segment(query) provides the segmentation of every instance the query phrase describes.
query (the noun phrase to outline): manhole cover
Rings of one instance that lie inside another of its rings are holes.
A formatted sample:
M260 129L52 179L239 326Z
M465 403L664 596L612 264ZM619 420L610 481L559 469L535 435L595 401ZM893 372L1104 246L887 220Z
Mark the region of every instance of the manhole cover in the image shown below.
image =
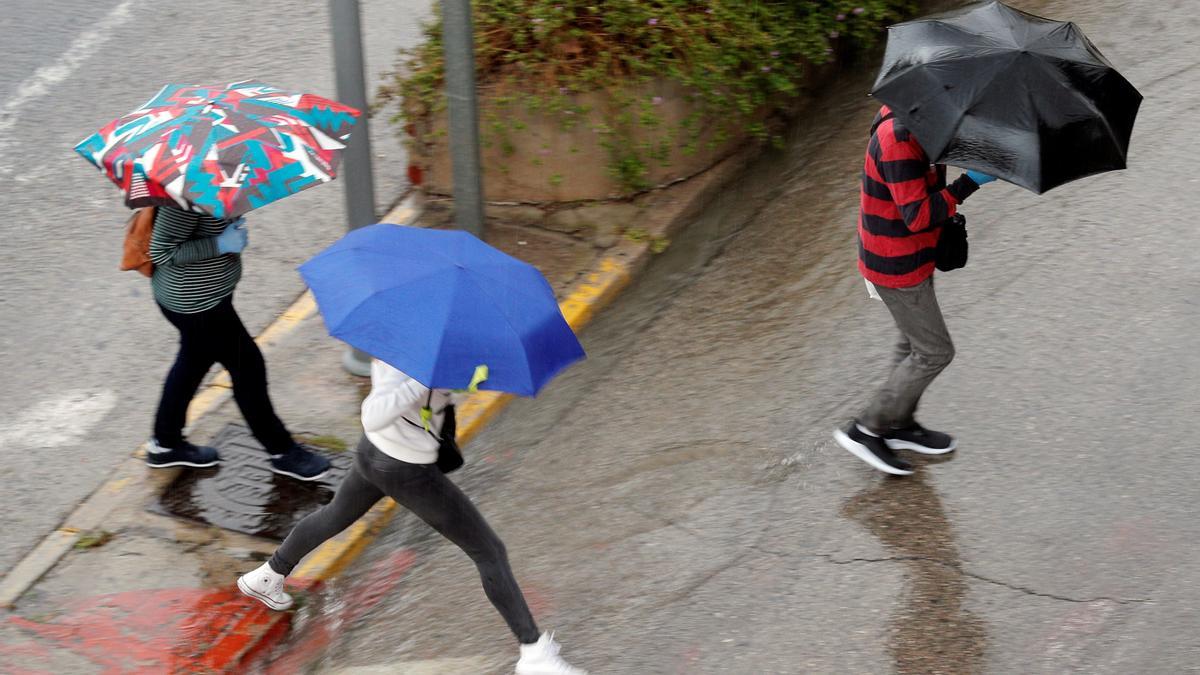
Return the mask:
M331 500L334 491L352 465L353 452L335 453L319 452L332 461L332 469L324 479L314 482L304 482L271 473L268 454L244 425L228 424L213 440L212 445L220 451L222 464L211 469L188 469L183 471L148 509L153 512L187 519L250 535L282 540L301 519Z

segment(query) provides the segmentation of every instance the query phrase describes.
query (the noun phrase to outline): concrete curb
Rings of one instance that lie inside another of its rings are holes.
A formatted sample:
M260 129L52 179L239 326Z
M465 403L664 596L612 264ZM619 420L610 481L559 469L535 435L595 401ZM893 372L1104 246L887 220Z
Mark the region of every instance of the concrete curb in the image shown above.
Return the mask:
M100 526L106 517L121 500L123 489L137 478L137 473L143 466L144 446L139 446L128 459L121 463L110 478L71 512L59 527L40 542L9 571L0 582L0 608L11 609L21 597L62 559L76 544L81 533ZM265 354L270 354L274 346L317 313L317 305L310 291L306 291L254 339ZM222 369L193 399L188 409L187 422L189 426L216 410L232 396L232 384L228 373ZM418 215L414 196L409 196L387 215L384 221L408 224Z
M111 478L102 485L70 513L59 527L42 541L13 567L0 583L0 608L11 609L23 594L41 579L77 543L80 533L100 526L113 509L124 497L124 489L137 478L143 467L144 447L140 446L131 457L120 464ZM265 353L269 353L272 347L316 313L316 303L310 292L306 292L260 334L256 341ZM187 423L191 424L217 409L233 395L228 373L221 371L193 400L188 410Z
M576 332L586 325L602 307L613 301L652 256L649 244L629 242L616 247L598 261L594 269L578 282L560 303L560 307L569 324ZM386 497L347 530L325 543L306 558L290 577L290 582L307 589L316 588L348 566L386 525L397 511L397 504ZM250 639L241 631L232 631L208 648L203 659L206 666L222 672L241 669L268 650L272 643L284 636L291 619L290 613L264 611L266 615L253 622L254 634ZM459 440L465 444L478 435L491 420L513 400L514 396L492 392L480 392L463 403L459 412Z
M81 533L101 526L117 506L130 497L129 486L144 478L143 448L139 448L115 470L111 478L83 502L0 581L0 607L10 608L75 546ZM654 255L652 241L623 240L603 254L583 277L573 285L559 306L572 329L580 331L633 280ZM237 620L237 624L194 652L196 668L204 672L227 672L242 669L262 655L286 635L293 615L289 612L273 612L257 604ZM398 508L392 500L384 499L354 525L313 552L293 573L291 583L307 589L316 588L348 566L387 524ZM668 236L682 229L728 181L740 173L752 152L748 148L697 178L689 189L655 204L649 230L660 236ZM493 392L481 392L464 403L459 410L459 439L465 444L475 437L515 397ZM255 339L265 353L317 313L315 299L307 291ZM228 375L222 371L194 399L188 414L189 426L218 408L233 395ZM421 195L413 194L385 217L382 221L410 225L419 214Z
M648 243L631 244L617 248L613 254L602 257L592 272L574 286L559 305L570 326L577 332L587 324L602 307L612 301L647 261L651 255ZM396 505L391 499L384 499L349 529L317 549L294 571L292 578L302 585L315 585L334 575L352 561L362 549L395 512ZM460 406L458 439L465 444L475 437L514 397L510 395L485 391L472 396Z

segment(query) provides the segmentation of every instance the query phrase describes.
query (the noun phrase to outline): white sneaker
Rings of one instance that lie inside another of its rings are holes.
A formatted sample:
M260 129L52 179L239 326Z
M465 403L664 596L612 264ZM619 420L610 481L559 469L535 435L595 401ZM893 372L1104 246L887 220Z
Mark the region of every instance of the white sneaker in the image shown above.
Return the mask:
M245 595L260 601L272 610L281 611L289 609L293 604L293 598L287 593L283 591L284 575L275 572L267 562L258 568L240 577L237 581L238 588Z
M531 644L521 644L520 649L520 658L516 666L516 675L587 675L587 671L572 666L559 656L560 646L553 638L553 633L543 633L538 642Z

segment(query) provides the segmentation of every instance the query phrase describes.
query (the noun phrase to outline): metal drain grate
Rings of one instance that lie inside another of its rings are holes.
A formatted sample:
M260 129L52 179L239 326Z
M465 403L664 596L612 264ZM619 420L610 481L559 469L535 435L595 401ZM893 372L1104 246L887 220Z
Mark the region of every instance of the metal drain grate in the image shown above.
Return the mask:
M250 535L282 540L301 519L331 500L335 490L351 467L354 457L353 452L331 453L313 449L331 460L333 466L328 475L320 481L304 482L272 473L267 454L245 425L229 424L210 443L220 451L222 465L209 469L185 469L147 510L199 522Z

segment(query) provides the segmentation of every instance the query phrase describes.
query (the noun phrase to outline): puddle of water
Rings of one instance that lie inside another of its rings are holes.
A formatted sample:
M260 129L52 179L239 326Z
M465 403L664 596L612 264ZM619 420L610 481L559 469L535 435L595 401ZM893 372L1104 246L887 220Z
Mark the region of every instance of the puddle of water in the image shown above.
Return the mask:
M151 512L183 518L237 532L281 541L301 519L330 501L336 488L352 464L353 453L321 453L333 463L329 475L317 482L303 482L271 472L267 453L244 425L228 424L212 441L223 457L220 468L184 470L161 494L159 499L148 507Z

